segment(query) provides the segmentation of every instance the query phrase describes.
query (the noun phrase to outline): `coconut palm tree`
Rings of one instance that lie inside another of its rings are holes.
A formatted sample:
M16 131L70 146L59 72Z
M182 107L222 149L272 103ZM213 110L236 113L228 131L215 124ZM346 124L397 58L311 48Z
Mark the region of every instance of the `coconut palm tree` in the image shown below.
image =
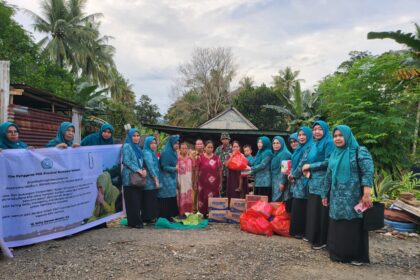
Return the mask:
M107 36L100 37L99 29L100 23L96 20L103 16L100 13L90 14L83 13L87 0L43 0L41 4L42 17L28 10L27 11L34 19L34 30L46 34L46 36L38 42L44 53L48 55L52 60L62 67L67 67L79 77L82 76L88 77L91 81L104 85L108 82L111 76L109 72L114 66L113 58L114 48L106 43L111 38Z

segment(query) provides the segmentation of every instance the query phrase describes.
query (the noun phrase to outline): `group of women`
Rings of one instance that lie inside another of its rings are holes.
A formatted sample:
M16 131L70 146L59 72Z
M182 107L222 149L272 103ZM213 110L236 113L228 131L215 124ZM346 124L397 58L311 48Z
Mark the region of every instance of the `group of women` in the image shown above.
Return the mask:
M338 125L332 131L332 137L327 123L323 121L316 121L311 128L304 126L289 136L290 152L282 136L276 136L271 140L265 136L260 137L257 143L258 151L254 159L250 154L250 146L243 147L249 164L243 172L227 168L233 154L240 153L241 148L237 140L230 144L230 135L222 134L221 140L223 144L216 150L213 141L196 140L194 148L190 149L187 143L181 143L178 135L170 136L159 157L157 155L157 139L153 136L145 137L143 148L140 147L140 132L135 128L130 129L122 149L122 183L128 226L141 229L144 223L153 223L157 217L171 218L185 213L198 211L205 215L208 213L208 198L226 194L227 198L241 197L248 192L248 180L244 173L249 172L255 177L254 194L268 196L271 201L285 202L287 210L291 212L290 235L310 242L313 249L328 248L332 260L351 263L357 265L369 262L368 243L368 232L363 230L362 215L354 210L354 206L360 202L369 208L372 204L370 194L373 181L373 160L367 149L360 146L348 126ZM6 122L0 126L0 149L28 148L26 144L19 139L19 129L14 123ZM47 147L63 148L80 146L73 142L76 127L68 122L62 122L55 138L48 142ZM114 129L108 124L104 124L98 133L91 134L82 140L81 146L113 144ZM146 178L146 187L140 188L132 185L130 178L134 172ZM292 160L290 173L281 172L282 162Z

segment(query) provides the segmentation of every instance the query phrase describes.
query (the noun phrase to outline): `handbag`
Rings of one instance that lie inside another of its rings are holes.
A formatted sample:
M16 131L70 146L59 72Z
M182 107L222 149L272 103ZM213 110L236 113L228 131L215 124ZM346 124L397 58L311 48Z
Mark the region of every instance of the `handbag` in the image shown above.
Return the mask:
M145 177L142 176L137 172L133 170L129 167L126 164L126 166L131 172L129 175L129 180L130 186L132 186L138 188L145 188L147 184L147 180L145 175ZM142 166L142 164L139 165Z
M371 231L378 230L384 227L384 210L385 208L383 203L379 202L373 202L373 206L363 212L363 230L367 231ZM359 178L360 176L360 171L358 155L358 149L356 149L356 160L359 173ZM377 199L378 196L376 187L374 184L373 188L374 190L374 194ZM358 180L361 182L361 179Z

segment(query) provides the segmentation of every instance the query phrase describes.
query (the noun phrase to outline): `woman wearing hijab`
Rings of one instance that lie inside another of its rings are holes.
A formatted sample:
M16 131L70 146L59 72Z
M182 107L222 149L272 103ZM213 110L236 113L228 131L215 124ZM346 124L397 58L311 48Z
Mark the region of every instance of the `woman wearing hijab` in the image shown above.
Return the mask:
M97 181L97 196L94 210L92 218L88 221L93 221L101 218L115 213L115 204L118 197L120 193L117 187L113 186L111 176L107 171L98 176Z
M306 233L306 214L308 190L308 179L302 172L302 167L304 163L304 160L312 145L312 131L308 126L303 126L297 131L298 135L299 145L292 155L292 166L290 174L288 178L293 184L293 190L292 188L293 197L291 215L290 235L298 239L306 238L304 237Z
M60 125L55 138L49 141L46 147L55 147L60 148L75 147L79 147L80 145L76 143L73 143L74 139L75 130L75 126L72 123L68 122L62 122Z
M162 217L171 220L173 217L178 216L177 193L176 194L177 186L177 174L178 166L177 168L178 158L177 151L179 147L179 135L173 135L169 137L169 138L161 154L159 161L161 172L160 184L160 188L158 193L159 213L159 217Z
M251 170L252 174L253 174L255 179L254 192L255 195L261 195L268 196L269 201L271 201L272 192L271 181L271 175L270 166L273 154L271 148L271 142L269 138L264 136L258 138L257 144L258 148L258 151L254 160L252 167L248 167L247 170Z
M328 227L328 207L323 206L321 202L324 191L325 183L324 184L328 164L328 160L333 149L335 148L329 131L329 127L327 123L321 120L315 122L312 129L314 142L306 156L304 161L306 162L302 167L302 172L309 172L310 174L308 183L309 189L307 204L306 232L305 236L312 245L313 249L318 250L326 247Z
M156 154L157 146L157 139L153 136L149 136L145 138L143 151L144 157L144 163L147 170L147 183L143 193L142 214L142 218L144 222L149 223L154 223L158 215L158 206L157 195L159 187L159 178L160 174L159 167L159 161Z
M104 145L110 145L114 144L113 138L114 130L113 126L110 124L106 123L101 126L99 132L95 133L93 133L85 137L81 142L81 146L85 146Z
M349 262L355 265L360 265L363 263L369 263L369 253L368 232L363 229L362 213L359 213L354 210L354 206L360 202L365 207L372 207L371 194L371 187L373 183L374 165L371 155L365 147L360 147L348 126L344 125L338 125L333 129L333 133L335 148L330 156L326 178L326 187L323 194L322 202L324 206L330 205L329 214L329 230L327 244L331 260L342 262Z
M290 152L286 146L284 139L280 136L275 136L272 142L273 152L274 154L271 163L272 192L272 201L277 202L285 201L286 203L290 200L291 196L290 189L287 183L287 179L286 175L281 172L282 161L290 160L291 156Z
M297 149L299 145L298 138L298 134L297 132L292 134L289 137L289 143L292 150L293 153L296 149Z
M122 165L123 163L122 175L123 191L128 223L128 227L139 228L143 228L143 222L141 214L143 198L143 189L130 184L130 174L137 173L143 177L147 176L147 173L143 166L143 153L139 145L140 141L140 134L138 129L133 128L129 130L125 143L122 148Z
M28 145L24 142L20 140L19 139L20 130L19 129L17 125L11 122L4 122L0 127L0 150L3 149L24 149L28 148Z

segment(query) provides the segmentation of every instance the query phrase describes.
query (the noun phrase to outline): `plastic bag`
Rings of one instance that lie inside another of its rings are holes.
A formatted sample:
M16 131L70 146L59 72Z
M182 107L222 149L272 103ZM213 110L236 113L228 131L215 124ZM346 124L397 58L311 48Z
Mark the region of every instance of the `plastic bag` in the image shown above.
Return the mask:
M290 219L290 215L286 210L286 206L284 202L283 203L279 203L281 204L273 211L273 215L276 217L277 217L282 220L288 220Z
M270 217L273 211L273 206L269 203L265 201L258 201L257 203L253 205L249 211L253 211L257 212L261 214L267 219Z
M289 232L290 228L290 219L283 219L280 217L275 217L273 221L271 221L272 230L277 234L283 236L289 237L290 236Z
M248 220L247 225L247 232L248 232L259 235L272 236L273 234L273 229L271 223L266 220L265 218L261 217L257 218L252 218Z
M248 165L248 161L244 155L242 153L238 152L236 153L234 153L229 160L227 167L232 170L236 170L241 171L246 169Z

